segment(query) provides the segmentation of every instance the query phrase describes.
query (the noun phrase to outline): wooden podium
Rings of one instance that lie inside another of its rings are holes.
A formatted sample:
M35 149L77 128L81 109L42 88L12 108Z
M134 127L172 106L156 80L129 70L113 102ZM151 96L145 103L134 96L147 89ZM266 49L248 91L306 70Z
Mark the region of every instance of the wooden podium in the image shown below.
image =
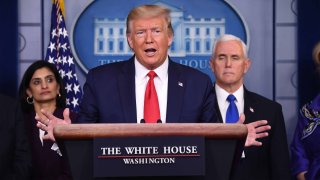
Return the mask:
M162 179L167 177L152 177L112 178L108 177L104 178L93 178L93 145L92 140L95 138L134 137L171 136L199 136L205 138L205 176L187 177L173 177L176 179L190 179L205 180L209 179L216 180L227 180L231 178L236 164L241 157L242 151L247 135L247 129L245 125L241 124L203 123L169 123L165 124L75 124L60 126L54 128L54 134L57 140L63 140L66 147L67 152L73 176L75 180L90 179Z

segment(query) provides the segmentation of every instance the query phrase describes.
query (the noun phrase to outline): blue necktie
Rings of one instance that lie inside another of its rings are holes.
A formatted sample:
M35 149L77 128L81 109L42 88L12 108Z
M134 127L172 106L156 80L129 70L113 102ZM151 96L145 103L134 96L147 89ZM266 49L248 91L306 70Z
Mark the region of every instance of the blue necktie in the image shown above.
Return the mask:
M226 123L236 123L238 121L239 117L239 115L238 110L234 101L236 100L235 96L231 94L227 97L227 101L229 101L229 103L230 103L226 113Z

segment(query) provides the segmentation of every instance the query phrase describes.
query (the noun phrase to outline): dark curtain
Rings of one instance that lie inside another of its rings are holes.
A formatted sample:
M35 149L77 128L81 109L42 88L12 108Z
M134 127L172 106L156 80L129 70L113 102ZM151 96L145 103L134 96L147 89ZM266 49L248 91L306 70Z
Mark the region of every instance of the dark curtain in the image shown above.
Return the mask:
M0 33L1 37L0 44L0 85L0 93L6 94L10 96L15 96L17 91L18 69L18 4L17 0L2 0L0 8L0 18L1 24Z
M316 43L320 41L320 0L298 0L298 43L297 47L298 53L298 87L299 107L313 99L313 97L320 93L320 72L316 72L316 68L313 61L312 56L312 50Z

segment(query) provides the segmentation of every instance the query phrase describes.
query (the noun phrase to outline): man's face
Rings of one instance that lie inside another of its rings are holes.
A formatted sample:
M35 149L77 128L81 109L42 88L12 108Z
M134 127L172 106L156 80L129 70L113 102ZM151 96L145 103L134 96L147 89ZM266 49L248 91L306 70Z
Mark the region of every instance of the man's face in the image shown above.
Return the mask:
M216 79L216 83L221 87L225 89L238 89L243 83L243 77L250 67L251 61L247 58L245 56L240 42L233 40L232 41L220 42L217 45L215 51L215 56L210 63Z
M167 24L164 17L156 17L154 18L145 18L133 20L129 23L130 28L130 32L127 36L128 42L130 46L133 50L139 62L143 65L148 69L152 70L158 67L166 60L167 54L168 49L172 42L173 37L168 32Z

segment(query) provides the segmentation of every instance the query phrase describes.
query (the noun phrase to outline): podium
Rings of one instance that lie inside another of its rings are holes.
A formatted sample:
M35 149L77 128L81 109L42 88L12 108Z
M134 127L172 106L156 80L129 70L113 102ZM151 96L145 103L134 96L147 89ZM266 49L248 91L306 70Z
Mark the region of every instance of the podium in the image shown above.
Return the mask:
M182 176L175 176L174 179L193 180L226 180L231 179L237 163L240 159L247 134L247 129L245 125L241 124L203 123L178 123L156 124L101 124L75 124L58 126L54 128L54 135L58 141L63 140L66 149L72 173L75 180L90 179L140 179L156 179L171 178L160 176L154 177L141 175L141 177L116 177L94 178L93 175L93 138L115 138L119 137L123 138L130 137L166 137L170 136L189 137L203 137L205 140L205 176L192 176L188 177ZM107 169L111 171L113 169Z

